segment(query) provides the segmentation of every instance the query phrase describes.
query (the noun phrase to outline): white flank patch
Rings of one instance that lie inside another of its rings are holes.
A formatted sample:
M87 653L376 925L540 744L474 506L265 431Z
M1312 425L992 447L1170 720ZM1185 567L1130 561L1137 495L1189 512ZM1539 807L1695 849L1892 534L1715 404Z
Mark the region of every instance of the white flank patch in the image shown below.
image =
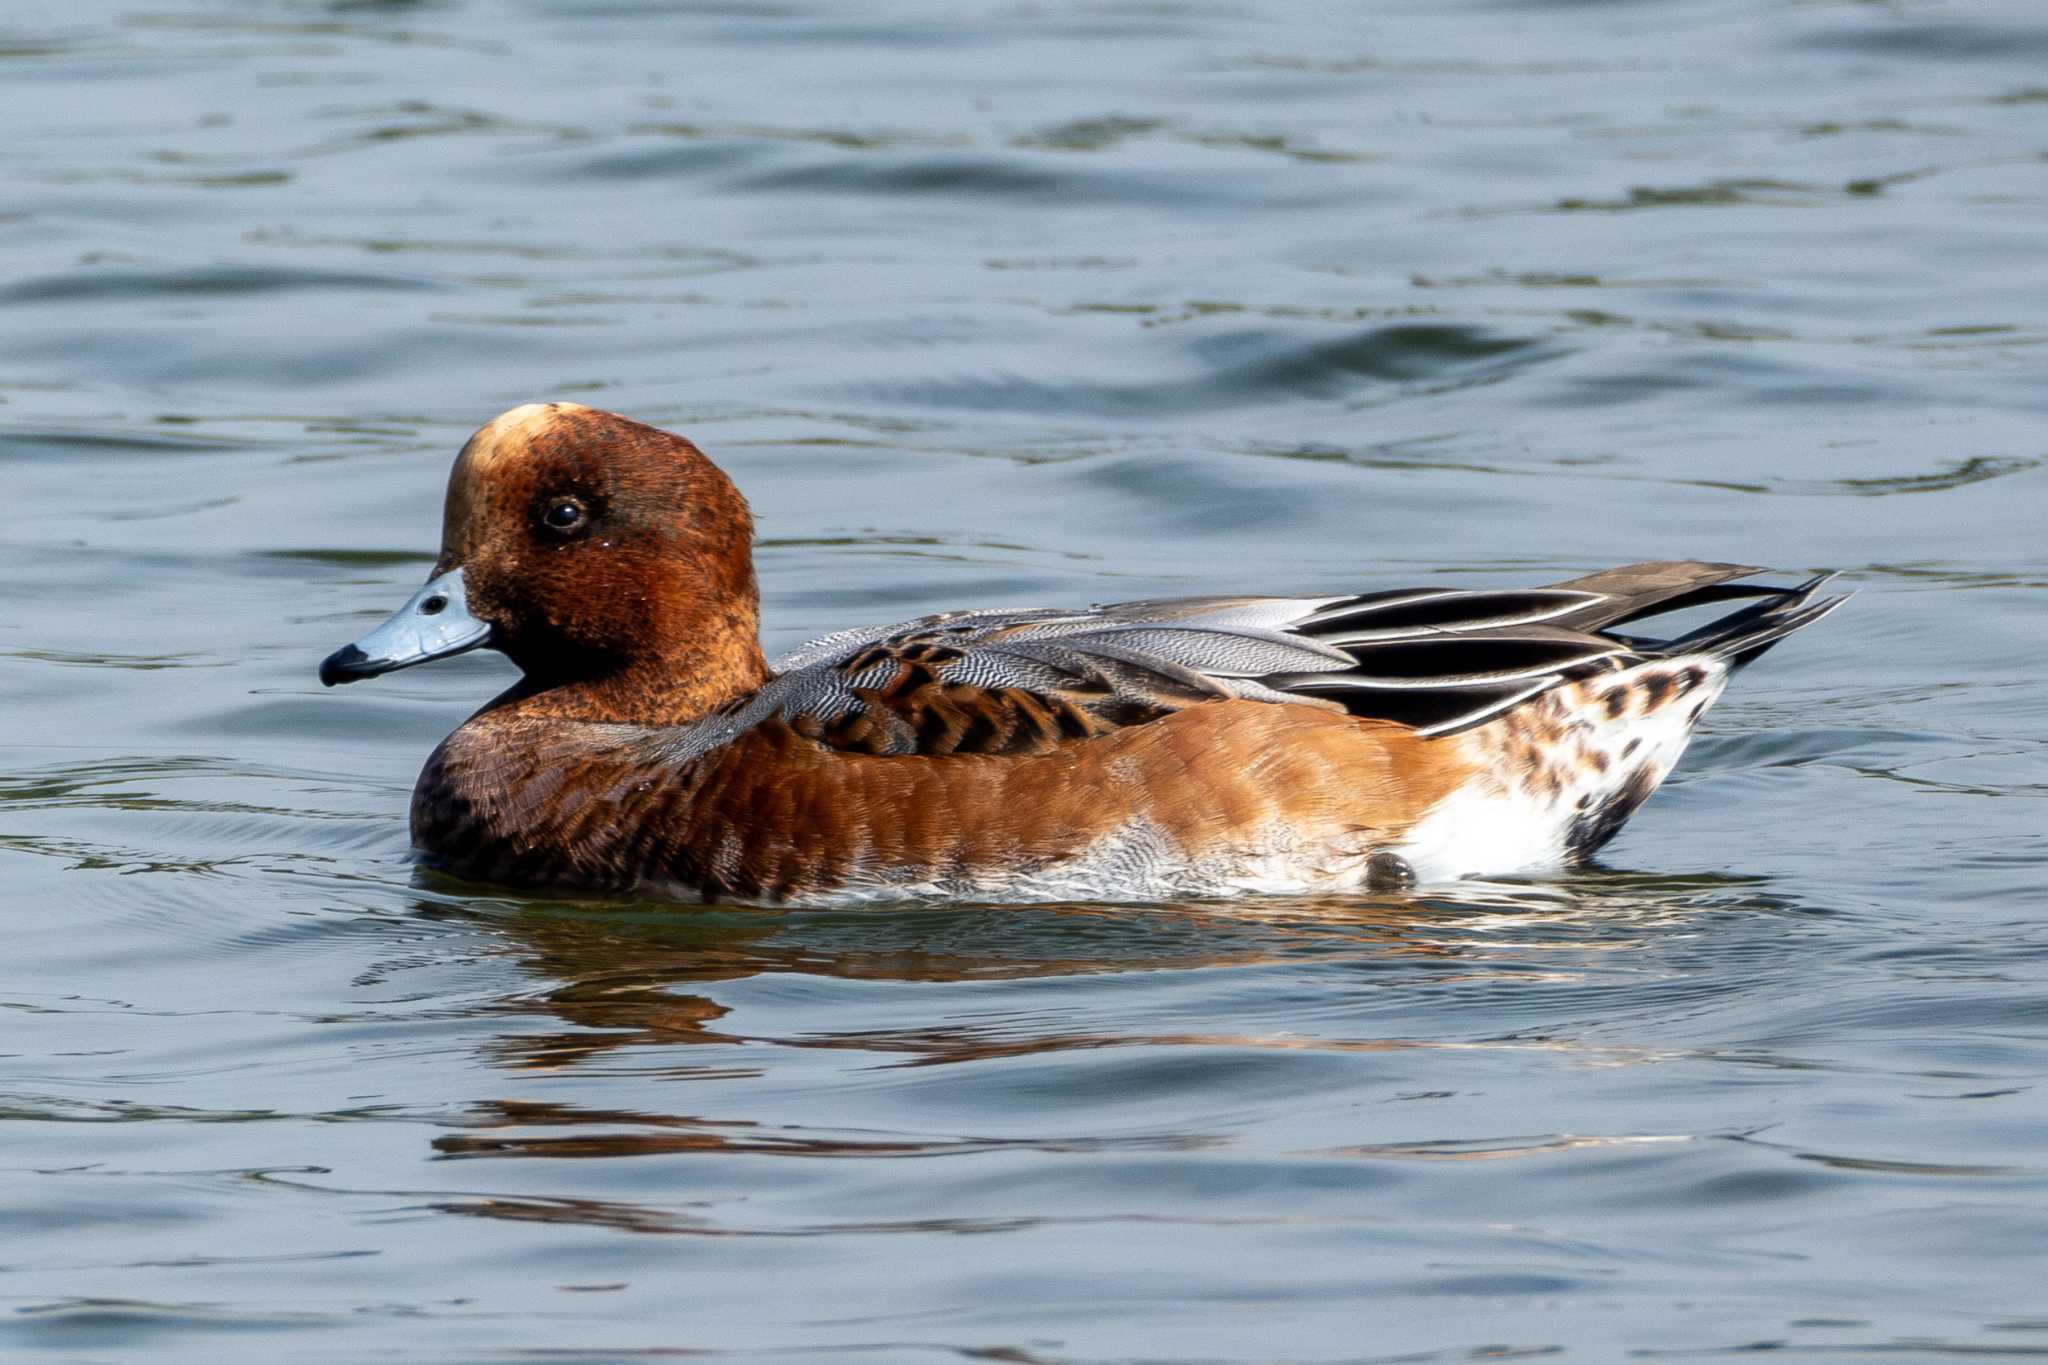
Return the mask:
M1522 780L1494 731L1500 721L1467 733L1463 740L1496 752L1493 768L1435 805L1393 851L1407 860L1420 882L1552 872L1568 865L1567 841L1575 821L1621 793L1639 773L1648 772L1653 788L1667 776L1687 747L1697 716L1719 698L1729 676L1720 661L1696 657L1658 661L1600 679L1596 687L1625 686L1646 674L1678 670L1690 665L1704 668L1709 676L1701 685L1650 714L1609 719L1601 707L1589 701L1566 713L1578 726L1571 742L1608 758L1604 772L1589 765L1568 768L1561 792L1554 793Z
M1496 794L1467 785L1435 805L1394 851L1407 861L1419 882L1434 883L1469 877L1497 876L1554 870L1564 865L1564 837L1571 817L1571 801L1540 800L1518 786Z

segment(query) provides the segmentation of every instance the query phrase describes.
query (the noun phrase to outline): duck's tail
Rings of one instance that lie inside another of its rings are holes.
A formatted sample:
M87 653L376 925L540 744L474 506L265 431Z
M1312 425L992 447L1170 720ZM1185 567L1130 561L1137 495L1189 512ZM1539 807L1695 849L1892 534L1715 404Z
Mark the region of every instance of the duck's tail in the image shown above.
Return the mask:
M1736 565L1663 562L1609 570L1551 588L1598 595L1560 618L1570 627L1613 643L1618 653L1563 676L1527 703L1495 713L1499 733L1484 747L1489 779L1426 813L1396 850L1423 881L1583 864L1614 836L1678 762L1700 717L1720 697L1730 675L1785 637L1835 610L1847 597L1819 595L1833 574L1822 574L1790 588L1735 581L1760 571ZM1688 632L1658 639L1616 629L1642 620L1740 599L1746 604Z
M1727 664L1731 671L1753 661L1779 640L1821 619L1848 599L1848 594L1822 598L1817 593L1837 575L1829 570L1789 588L1734 581L1763 571L1750 566L1668 561L1628 565L1554 585L1559 588L1600 594L1600 600L1562 619L1560 623L1624 640L1648 658L1703 654ZM1616 629L1644 619L1733 600L1753 599L1748 605L1679 636L1667 639L1639 637Z

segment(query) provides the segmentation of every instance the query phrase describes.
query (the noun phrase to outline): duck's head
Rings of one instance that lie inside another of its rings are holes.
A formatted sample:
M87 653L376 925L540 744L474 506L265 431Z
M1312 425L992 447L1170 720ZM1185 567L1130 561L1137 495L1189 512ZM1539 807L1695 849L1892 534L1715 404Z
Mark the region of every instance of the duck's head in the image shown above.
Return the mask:
M499 649L526 674L525 693L564 689L597 719L659 720L702 711L760 683L767 673L758 646L758 599L751 561L752 520L747 505L729 479L687 440L611 413L564 402L516 407L481 427L462 449L448 481L440 554L428 581L389 621L324 660L319 676L333 686L479 648Z

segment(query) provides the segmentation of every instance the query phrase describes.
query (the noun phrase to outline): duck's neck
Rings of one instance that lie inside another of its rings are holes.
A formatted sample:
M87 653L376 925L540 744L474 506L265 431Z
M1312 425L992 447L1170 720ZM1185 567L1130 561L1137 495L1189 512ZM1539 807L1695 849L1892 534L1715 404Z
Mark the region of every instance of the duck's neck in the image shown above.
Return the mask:
M688 724L729 703L752 694L773 677L761 649L753 616L723 623L691 640L584 677L551 676L544 670L529 670L523 680L486 709L515 708L520 717L640 725L654 727Z

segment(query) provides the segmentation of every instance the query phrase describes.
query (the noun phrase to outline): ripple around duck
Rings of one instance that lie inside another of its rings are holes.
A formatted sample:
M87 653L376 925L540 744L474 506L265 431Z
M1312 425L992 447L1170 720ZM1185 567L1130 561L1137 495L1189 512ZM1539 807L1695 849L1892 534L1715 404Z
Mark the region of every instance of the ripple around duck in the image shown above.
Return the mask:
M1798 34L1788 44L1796 48L1920 61L1962 61L2037 62L2048 60L2048 33L2038 25L2005 23L1984 20L1898 19L1880 23L1838 24Z
M209 1303L178 1303L106 1298L57 1299L17 1305L16 1336L32 1350L101 1352L162 1349L167 1339L189 1341L194 1334L226 1333L238 1336L335 1327L344 1321L346 1314L252 1309Z
M65 272L26 279L0 288L0 305L49 302L118 304L153 298L223 297L311 290L362 291L425 291L439 287L433 280L387 273L351 272L246 265L220 266L155 271L119 269Z
M1569 348L1551 339L1508 334L1473 325L1404 322L1351 331L1336 337L1311 335L1296 329L1233 329L1182 341L1164 354L1180 368L1199 367L1195 374L1152 381L1048 383L1022 379L925 380L862 387L875 396L928 407L1007 410L1155 420L1185 419L1189 414L1297 400L1356 401L1417 390L1440 392L1500 381L1569 353Z
M1555 200L1548 211L1567 213L1588 212L1630 212L1644 210L1708 207L1784 206L1816 203L1849 191L1835 187L1766 179L1731 179L1684 186L1633 186L1620 197L1596 198L1572 196Z
M955 154L906 155L875 151L852 159L820 160L744 176L730 182L735 190L772 193L808 193L866 197L950 197L962 202L991 201L1064 209L1079 206L1127 206L1153 211L1223 202L1244 205L1256 199L1249 186L1235 186L1228 178L1206 183L1145 172L1114 172L1077 165L1052 153L1037 158ZM1307 208L1329 196L1292 190L1284 202L1256 200L1262 209Z
M737 140L729 142L645 147L583 156L576 160L570 174L576 177L609 181L632 181L687 177L717 172L735 171L762 161L768 153L766 147Z
M40 453L53 461L75 460L82 455L149 457L194 452L214 453L247 450L258 444L245 438L184 432L168 428L156 430L132 428L124 430L88 427L40 426L0 426L9 444L9 459L33 458Z
M1370 328L1331 340L1302 343L1278 333L1252 332L1212 336L1191 344L1195 353L1217 365L1229 386L1252 392L1274 390L1311 397L1335 397L1363 379L1402 383L1436 383L1494 378L1562 354L1564 349L1531 337L1506 335L1478 326L1434 323L1401 323Z

